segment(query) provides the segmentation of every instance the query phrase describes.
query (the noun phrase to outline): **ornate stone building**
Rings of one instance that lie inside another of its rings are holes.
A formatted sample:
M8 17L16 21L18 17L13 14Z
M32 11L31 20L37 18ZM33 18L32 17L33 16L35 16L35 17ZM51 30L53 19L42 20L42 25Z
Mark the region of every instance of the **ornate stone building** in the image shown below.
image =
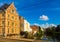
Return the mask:
M4 36L8 36L11 35L9 36L15 35L19 35L20 33L20 26L19 22L20 24L19 17L19 16L14 5L14 3L10 4L5 4L0 7L0 35Z

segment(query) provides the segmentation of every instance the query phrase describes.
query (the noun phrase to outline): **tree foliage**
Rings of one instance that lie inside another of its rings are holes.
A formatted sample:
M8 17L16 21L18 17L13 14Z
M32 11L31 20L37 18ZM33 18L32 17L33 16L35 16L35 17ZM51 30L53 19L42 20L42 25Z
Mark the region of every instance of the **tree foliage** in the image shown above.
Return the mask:
M43 34L40 26L39 29L36 33L35 35L36 39L41 39L41 38Z
M56 27L53 26L53 27L46 28L46 29L45 33L47 37L52 39L55 40L56 36L56 32L55 34L56 30L55 32Z
M56 39L59 40L60 40L60 25L57 25L56 30Z
M45 33L46 35L46 36L50 37L54 40L55 39L60 40L60 25L57 25L57 27L53 27L55 26L47 28L46 29Z

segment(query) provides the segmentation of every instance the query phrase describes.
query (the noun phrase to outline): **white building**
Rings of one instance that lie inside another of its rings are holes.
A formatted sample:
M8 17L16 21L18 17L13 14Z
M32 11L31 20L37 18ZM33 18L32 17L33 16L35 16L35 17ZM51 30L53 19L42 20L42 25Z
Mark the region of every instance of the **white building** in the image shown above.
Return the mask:
M28 22L26 21L28 20L24 20L24 31L31 32L32 30L30 27L30 23Z

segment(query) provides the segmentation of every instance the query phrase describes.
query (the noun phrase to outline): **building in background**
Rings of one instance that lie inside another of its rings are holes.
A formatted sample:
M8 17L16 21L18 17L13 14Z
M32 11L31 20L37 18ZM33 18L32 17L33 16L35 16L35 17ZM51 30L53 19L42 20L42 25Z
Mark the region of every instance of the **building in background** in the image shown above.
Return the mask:
M19 25L20 27L19 22L19 16L14 5L14 3L10 4L5 4L0 7L0 35L4 36L8 36L17 35L15 36L19 35L20 31L20 29Z
M24 32L24 18L21 16L19 16L19 18L20 24L19 22L20 26L20 32Z
M30 23L26 20L24 20L24 31L31 32L32 30L30 27Z
M35 25L31 25L33 26L30 26L32 30L32 34L35 34L38 30L39 32L39 27Z

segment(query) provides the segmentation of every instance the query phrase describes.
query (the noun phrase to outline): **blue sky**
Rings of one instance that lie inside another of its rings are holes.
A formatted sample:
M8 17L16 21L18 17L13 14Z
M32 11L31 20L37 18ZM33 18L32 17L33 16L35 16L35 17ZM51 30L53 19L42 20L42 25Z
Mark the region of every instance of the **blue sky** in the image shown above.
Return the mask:
M53 24L57 25L60 24L60 0L0 0L0 6L4 3L10 3L14 2L15 7L17 8L17 13L18 11L19 15L23 16L29 23L30 21L30 24L44 24L48 23L49 24Z

